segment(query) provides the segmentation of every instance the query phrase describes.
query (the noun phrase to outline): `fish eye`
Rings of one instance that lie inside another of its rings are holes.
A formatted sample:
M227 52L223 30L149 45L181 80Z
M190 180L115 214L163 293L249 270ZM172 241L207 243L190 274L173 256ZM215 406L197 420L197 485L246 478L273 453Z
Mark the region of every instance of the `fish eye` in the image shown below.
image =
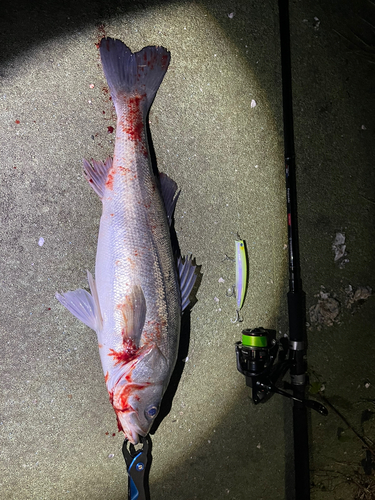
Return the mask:
M145 410L145 415L148 420L152 419L157 415L158 411L158 406L152 405Z

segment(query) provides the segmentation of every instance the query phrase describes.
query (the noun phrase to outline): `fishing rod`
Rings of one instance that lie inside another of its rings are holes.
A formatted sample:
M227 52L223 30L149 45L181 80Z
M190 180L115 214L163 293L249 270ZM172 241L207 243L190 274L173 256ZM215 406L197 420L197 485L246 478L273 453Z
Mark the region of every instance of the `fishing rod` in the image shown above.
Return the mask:
M295 500L310 500L310 490L309 450L307 408L313 409L326 416L329 412L323 405L306 397L307 379L307 369L306 356L307 344L305 294L302 288L298 236L296 177L293 118L289 12L288 0L278 0L279 12L283 109L285 173L287 208L289 290L287 295L289 326L289 336L276 340L276 331L262 328L248 329L242 330L242 340L235 344L237 368L246 378L247 385L252 388L252 398L255 404L266 401L272 393L277 393L293 400L293 416ZM291 382L283 385L292 392L286 392L275 385L281 379L289 369ZM274 363L278 357L278 363Z

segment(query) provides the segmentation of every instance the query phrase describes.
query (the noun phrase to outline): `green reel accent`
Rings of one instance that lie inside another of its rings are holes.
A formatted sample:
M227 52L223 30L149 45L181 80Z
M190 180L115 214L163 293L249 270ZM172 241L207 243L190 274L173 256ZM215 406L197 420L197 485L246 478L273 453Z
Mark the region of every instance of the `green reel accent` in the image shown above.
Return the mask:
M242 344L243 346L256 347L267 347L267 337L261 334L254 335L254 334L251 335L244 333L242 335Z

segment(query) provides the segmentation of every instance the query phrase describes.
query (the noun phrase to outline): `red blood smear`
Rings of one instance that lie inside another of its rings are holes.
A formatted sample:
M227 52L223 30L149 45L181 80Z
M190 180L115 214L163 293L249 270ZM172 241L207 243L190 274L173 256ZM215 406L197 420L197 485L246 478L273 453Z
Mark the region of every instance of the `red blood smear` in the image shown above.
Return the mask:
M146 96L144 95L140 96L137 96L127 99L126 103L128 108L128 114L126 118L126 121L122 123L122 128L125 133L129 136L130 140L135 141L141 141L142 137L142 133L144 129L143 119L143 115L141 107L142 102Z
M113 133L114 129L114 127L110 126L108 126L107 129L108 129L108 133Z
M129 174L131 173L131 169L127 167L124 167L120 166L118 167L120 172L124 174ZM136 175L135 176L136 178Z
M113 391L108 391L109 395L109 399L111 404L113 405Z
M150 385L150 383L140 384L129 383L116 389L115 387L116 396L114 397L113 391L109 391L109 398L112 405L115 411L117 420L118 431L124 431L120 421L119 414L136 412L136 410L130 405L129 401L129 397L132 396L138 401L140 400L139 395L138 397L137 392L145 388ZM117 402L114 404L114 398Z
M17 124L20 124L20 120L16 119L18 120L15 120L16 125Z
M112 404L116 412L120 411L123 412L135 412L134 408L129 404L129 398L133 392L142 390L146 388L150 383L146 383L144 384L127 384L121 387L120 389L113 399Z
M121 431L123 431L123 429L118 417L117 412L115 409L116 413L117 423L119 433Z
M127 338L123 340L124 349L119 352L112 349L109 350L111 351L108 355L113 357L115 361L115 365L121 363L127 363L131 361L136 357L138 350L135 344L132 339Z
M113 190L114 172L113 166L108 173L107 180L105 185L108 189Z
M103 23L97 25L97 37L98 41L95 45L99 50L101 39L105 37L106 37L106 35L105 24Z

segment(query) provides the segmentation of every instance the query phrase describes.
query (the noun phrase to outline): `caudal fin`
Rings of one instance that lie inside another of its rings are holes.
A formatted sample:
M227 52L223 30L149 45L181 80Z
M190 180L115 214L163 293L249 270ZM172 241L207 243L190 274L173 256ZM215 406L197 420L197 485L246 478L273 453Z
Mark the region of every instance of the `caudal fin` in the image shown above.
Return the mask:
M147 110L151 105L153 100L167 70L170 60L170 53L164 47L151 46L145 47L141 51L134 53L120 40L109 38L102 38L100 45L100 50L101 60L103 68L114 104L118 101L120 96L126 94L143 96L146 95Z

